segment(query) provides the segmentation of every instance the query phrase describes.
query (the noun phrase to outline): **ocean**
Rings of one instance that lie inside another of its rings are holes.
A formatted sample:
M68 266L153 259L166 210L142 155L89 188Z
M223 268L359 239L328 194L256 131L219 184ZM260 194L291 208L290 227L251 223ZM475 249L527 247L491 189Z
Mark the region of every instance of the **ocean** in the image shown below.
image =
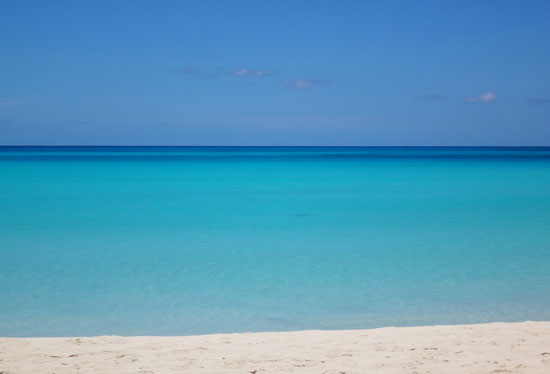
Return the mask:
M0 336L181 335L254 331L281 331L311 329L357 329L390 326L479 323L498 321L550 320L550 147L519 148L265 147L0 147Z

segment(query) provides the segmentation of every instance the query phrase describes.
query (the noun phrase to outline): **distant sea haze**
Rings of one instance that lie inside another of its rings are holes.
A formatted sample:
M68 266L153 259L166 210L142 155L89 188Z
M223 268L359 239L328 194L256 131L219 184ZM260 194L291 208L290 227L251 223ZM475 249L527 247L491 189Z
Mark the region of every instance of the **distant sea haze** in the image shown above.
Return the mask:
M229 332L368 328L384 326L451 324L550 319L550 148L546 147L31 147L0 147L0 324L0 336L177 335Z

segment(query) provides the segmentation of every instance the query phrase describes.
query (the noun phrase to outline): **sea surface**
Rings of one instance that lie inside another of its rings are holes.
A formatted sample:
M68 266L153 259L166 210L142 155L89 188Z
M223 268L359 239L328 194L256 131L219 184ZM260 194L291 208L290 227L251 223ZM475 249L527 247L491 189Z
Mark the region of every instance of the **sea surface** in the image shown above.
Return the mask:
M550 320L550 148L202 147L0 147L0 336L177 335L231 332L369 328L388 326L477 323L497 321Z

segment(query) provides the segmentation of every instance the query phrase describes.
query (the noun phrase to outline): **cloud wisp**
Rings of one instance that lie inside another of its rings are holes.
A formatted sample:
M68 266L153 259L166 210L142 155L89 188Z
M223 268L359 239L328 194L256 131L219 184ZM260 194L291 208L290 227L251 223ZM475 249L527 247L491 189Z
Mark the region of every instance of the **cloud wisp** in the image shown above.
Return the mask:
M467 97L462 99L463 102L472 103L474 102L487 103L495 101L498 99L498 95L496 93L492 92L488 92L482 94L478 96Z
M226 73L229 75L239 77L250 76L261 77L265 77L272 76L277 74L277 72L273 70L263 69L253 69L241 68L239 69L231 70Z
M416 99L430 101L434 101L438 100L443 99L443 96L439 94L422 94L424 95L420 95L413 97Z
M300 89L311 88L317 86L325 85L329 83L330 81L329 80L309 79L296 79L292 80L284 79L280 81L286 88L291 89Z
M550 100L549 98L531 97L527 99L527 102L533 105L541 105L550 104Z
M211 80L219 77L223 69L218 67L219 68L208 70L195 65L187 65L182 68L176 68L169 71L173 73L183 74L192 79L201 80ZM325 79L308 79L304 78L298 79L289 79L285 78L279 80L279 83L290 90L297 90L311 88L328 84L332 81ZM251 69L242 67L242 68L225 71L225 75L229 77L244 77L259 78L275 76L279 74L279 72L275 70L265 69ZM432 100L439 98L439 95L426 95L423 99ZM253 83L248 84L253 86Z
M208 80L216 78L220 72L221 68L217 68L212 70L205 70L197 66L193 65L189 65L182 68L171 69L171 73L182 73L186 75L191 78L199 80Z

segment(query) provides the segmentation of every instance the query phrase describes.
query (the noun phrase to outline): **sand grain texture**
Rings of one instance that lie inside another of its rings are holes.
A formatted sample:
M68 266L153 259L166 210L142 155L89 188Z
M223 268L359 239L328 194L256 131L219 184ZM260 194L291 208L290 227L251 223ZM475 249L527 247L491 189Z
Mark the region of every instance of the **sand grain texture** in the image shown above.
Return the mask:
M520 323L496 323L479 325L385 328L370 330L326 331L309 331L274 333L225 334L181 337L130 337L108 336L85 338L0 338L0 374L25 373L233 373L253 374L276 373L324 373L328 374L379 373L546 373L550 373L550 322L524 322Z

